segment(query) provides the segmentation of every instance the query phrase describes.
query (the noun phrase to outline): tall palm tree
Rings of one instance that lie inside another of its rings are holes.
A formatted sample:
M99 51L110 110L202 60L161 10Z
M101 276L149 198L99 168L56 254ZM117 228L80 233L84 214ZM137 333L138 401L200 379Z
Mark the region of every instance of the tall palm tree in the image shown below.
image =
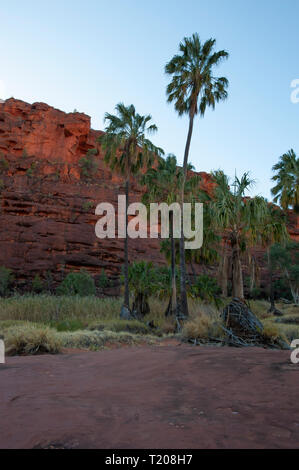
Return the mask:
M128 275L128 235L127 231L128 221L128 213L130 182L131 176L146 166L151 166L156 158L164 153L162 149L154 145L146 136L157 132L157 126L150 123L152 118L151 115L142 116L136 112L134 105L125 106L122 102L116 105L116 114L105 113L104 121L108 124L105 129L105 134L99 137L99 141L104 152L104 162L109 165L111 169L119 172L124 175L125 181L126 209L125 207L125 234L124 253L125 257L124 270L125 285L124 300L125 314L130 316L129 286Z
M181 191L181 203L183 206L184 200L184 186L187 175L187 166L195 116L199 114L202 118L205 114L207 107L215 108L216 103L227 98L227 94L228 80L224 77L215 77L213 73L215 67L224 59L228 59L228 53L223 50L216 52L214 50L216 39L210 39L203 43L200 40L199 35L196 33L189 38L185 37L179 46L179 54L177 54L165 65L165 72L172 77L170 82L167 87L167 92L168 102L173 103L180 117L186 113L189 117L189 129L185 147L183 168L184 172L184 178ZM183 218L181 224L180 254L181 308L183 316L188 316L188 308L186 286L186 273L184 243L183 226Z
M276 186L272 188L271 192L274 197L274 202L279 202L282 208L286 211L291 206L296 213L299 214L299 157L297 157L293 149L292 149L281 156L279 162L273 166L272 170L277 173L272 177L272 181L276 181Z
M244 174L241 179L235 178L233 185L233 189L230 188L228 177L221 171L217 171L213 173L216 184L214 191L214 199L211 204L216 225L229 241L232 249L232 283L233 297L244 298L243 277L241 262L241 252L246 250L257 240L262 229L267 219L268 213L268 203L263 197L257 196L250 199L245 197L246 193L255 182L249 178L248 173Z
M147 186L147 191L143 197L143 202L150 203L155 201L160 202L164 202L170 205L173 203L178 202L183 179L183 170L177 164L177 160L175 155L169 154L166 159L160 159L156 168L151 168L141 177L141 183ZM169 253L171 264L171 295L168 307L166 311L166 315L177 314L177 300L176 277L176 252L174 234L174 226L173 213L171 210L169 214L170 238L170 249L168 249L168 244L165 239L161 244L161 251L165 252L167 259ZM189 175L185 188L186 194L191 194L195 186L199 184L200 177L197 175ZM188 164L188 171L193 169L192 165Z

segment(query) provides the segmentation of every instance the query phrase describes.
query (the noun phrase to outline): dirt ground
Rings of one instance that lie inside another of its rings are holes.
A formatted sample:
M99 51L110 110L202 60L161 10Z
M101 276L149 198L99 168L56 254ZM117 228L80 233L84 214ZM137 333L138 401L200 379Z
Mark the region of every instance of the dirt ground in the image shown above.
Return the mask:
M43 447L124 449L137 448L195 448L299 448L299 365L290 364L290 351L274 351L255 348L244 349L166 345L107 350L99 352L75 352L53 356L18 357L8 358L6 365L0 365L0 448L26 448Z

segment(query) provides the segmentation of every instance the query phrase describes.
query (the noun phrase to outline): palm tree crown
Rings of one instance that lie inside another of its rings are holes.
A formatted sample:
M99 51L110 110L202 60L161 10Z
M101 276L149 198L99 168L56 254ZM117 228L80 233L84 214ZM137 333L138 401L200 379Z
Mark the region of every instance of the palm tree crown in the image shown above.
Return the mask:
M167 74L172 75L172 79L167 88L168 102L175 102L175 108L180 115L194 113L203 116L208 105L215 109L215 103L220 101L226 99L227 95L228 80L224 77L215 77L212 72L213 68L219 64L224 59L228 59L229 53L223 50L214 53L214 47L216 43L216 39L210 39L202 44L200 40L199 36L196 32L191 38L184 38L179 47L180 54L175 55L166 65L165 70Z
M281 156L279 162L273 166L272 170L277 173L271 179L276 182L276 186L272 188L271 192L274 197L274 202L279 202L282 208L286 211L291 205L297 214L299 211L299 159L296 155L293 149L292 149Z
M236 176L231 190L228 177L221 171L217 171L212 174L217 185L214 191L214 200L212 203L213 218L216 228L221 231L225 231L230 243L232 250L232 268L233 296L243 298L243 279L241 261L241 252L246 250L254 243L261 239L261 232L267 220L268 214L268 203L263 197L257 196L251 199L246 198L246 192L255 182L249 178L248 172L244 174L240 180Z
M134 105L126 106L122 103L116 104L116 115L105 113L105 122L109 123L105 129L105 133L99 139L105 154L104 158L105 162L109 164L112 170L117 168L122 174L135 173L145 164L151 165L155 157L164 154L163 150L152 143L145 135L157 132L156 124L149 124L152 118L151 115L142 116L136 112Z
M160 158L156 168L152 167L142 176L141 183L147 186L148 189L142 198L145 203L151 202L154 200L161 202L165 202L170 205L171 204L178 201L181 187L183 183L183 169L178 166L176 155L170 154L164 159ZM185 187L185 193L190 193L191 195L194 187L200 183L200 175L193 174L187 181ZM191 171L195 168L190 164L188 164L188 171Z
M246 198L246 193L254 184L254 180L250 179L248 173L244 173L240 180L237 176L232 184L233 189L230 188L229 179L222 171L215 171L213 176L217 185L214 191L215 199L212 203L212 208L214 216L214 220L218 227L225 229L231 229L231 237L239 241L245 242L244 235L250 233L250 239L256 241L262 228L268 213L268 203L263 197L259 196L252 198Z

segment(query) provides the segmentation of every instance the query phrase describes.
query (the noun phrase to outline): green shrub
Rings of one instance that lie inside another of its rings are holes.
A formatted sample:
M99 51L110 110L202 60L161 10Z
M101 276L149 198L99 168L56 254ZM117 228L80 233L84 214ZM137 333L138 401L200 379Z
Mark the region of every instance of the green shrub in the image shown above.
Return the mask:
M89 149L87 153L85 157L84 157L79 160L79 165L81 176L81 177L85 178L89 178L93 176L97 171L98 167L98 163L96 159L95 160L95 156L98 153L96 149Z
M282 278L278 279L273 282L273 287L275 299L278 300L282 298L288 300L292 301L293 299L292 300L291 290L288 283L286 279Z
M0 160L0 174L3 173L7 172L7 171L9 168L9 164L7 160L3 157L1 157Z
M199 275L190 289L191 293L191 296L199 298L207 302L213 302L217 307L221 305L220 296L221 290L217 283L215 279L207 275Z
M73 295L86 296L95 295L96 292L94 280L87 272L82 270L78 273L69 273L57 289L57 295Z
M89 210L92 209L94 205L94 202L92 201L84 201L82 205L82 210L85 212L91 211Z
M9 292L9 288L11 284L13 281L14 277L11 270L6 268L3 266L1 266L0 269L0 296L4 296L8 294Z
M151 262L141 261L139 262L133 262L129 267L128 271L129 285L134 297L133 305L132 309L135 315L142 317L150 312L150 309L148 300L151 294L152 296L159 291L161 279L158 271Z
M41 293L44 289L44 284L42 280L38 274L36 274L32 282L32 291L37 294Z
M106 274L104 269L102 269L101 274L97 282L98 287L103 288L104 288L108 287L110 283L108 278Z

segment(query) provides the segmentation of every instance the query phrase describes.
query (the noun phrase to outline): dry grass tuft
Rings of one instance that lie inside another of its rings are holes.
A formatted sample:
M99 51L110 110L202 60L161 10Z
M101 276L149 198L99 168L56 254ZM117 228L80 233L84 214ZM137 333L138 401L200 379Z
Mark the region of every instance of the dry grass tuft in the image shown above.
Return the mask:
M110 331L88 331L84 330L82 331L59 333L60 340L63 347L70 348L87 349L96 350L105 348L107 346L116 345L130 345L130 346L147 343L148 344L154 344L158 339L148 335L140 335L124 332L120 332L118 333Z
M61 343L56 331L47 327L44 327L27 324L28 325L14 326L4 330L4 337L6 352L7 355L15 356L16 355L34 355L47 353L50 354L58 354L61 350Z
M208 340L221 339L223 335L220 325L219 316L211 315L204 313L200 313L193 317L184 324L182 332L182 338L186 340Z

